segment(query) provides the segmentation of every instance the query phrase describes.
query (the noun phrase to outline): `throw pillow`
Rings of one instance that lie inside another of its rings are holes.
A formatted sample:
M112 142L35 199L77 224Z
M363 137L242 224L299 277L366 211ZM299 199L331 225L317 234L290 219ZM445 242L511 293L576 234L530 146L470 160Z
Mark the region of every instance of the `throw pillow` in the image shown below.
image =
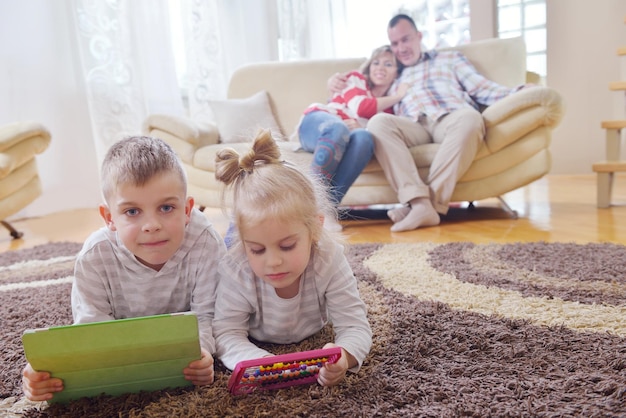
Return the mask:
M273 136L277 139L281 137L281 133L272 111L266 91L263 90L247 98L242 99L215 100L208 102L215 117L215 121L219 131L221 143L227 143L250 142L253 140L260 129L270 129Z

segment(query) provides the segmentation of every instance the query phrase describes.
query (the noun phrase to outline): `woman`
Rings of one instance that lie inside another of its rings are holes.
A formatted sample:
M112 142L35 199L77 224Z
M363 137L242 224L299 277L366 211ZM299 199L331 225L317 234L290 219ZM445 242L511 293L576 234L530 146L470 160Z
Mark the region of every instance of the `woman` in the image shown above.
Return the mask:
M336 93L327 104L314 103L306 109L298 128L299 139L303 149L314 154L314 158L311 167L313 173L323 178L330 187L330 197L336 208L348 190L372 157L374 148L372 135L364 129L368 119L377 113L383 111L392 113L392 106L401 101L407 90L409 85L400 85L393 96L385 96L387 92L399 73L399 66L389 46L385 45L374 50L371 56L363 65L359 71L352 71L347 75L346 86L341 92ZM339 231L343 229L336 219L326 218L325 227L330 230Z

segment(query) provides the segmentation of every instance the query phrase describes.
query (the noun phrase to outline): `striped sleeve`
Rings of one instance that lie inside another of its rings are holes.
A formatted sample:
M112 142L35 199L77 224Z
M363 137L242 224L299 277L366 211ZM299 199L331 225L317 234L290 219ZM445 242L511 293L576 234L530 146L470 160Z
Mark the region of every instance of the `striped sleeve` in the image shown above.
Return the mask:
M102 273L106 266L114 266L118 264L113 250L104 238L106 233L104 228L95 232L87 239L77 257L74 270L74 277L71 294L71 302L73 318L76 324L111 320L115 319L107 284L106 277Z
M189 277L180 277L182 283L190 279L190 295L181 295L184 299L189 300L189 309L197 314L201 345L213 355L216 349L213 331L213 326L216 292L218 280L218 263L225 256L226 248L222 239L205 217L194 208L194 215L188 227L187 235L192 235L187 241L191 241L183 264L188 265L187 269L177 273L181 276L188 275ZM190 234L195 230L197 237ZM178 288L185 288L183 285Z
M359 117L369 119L376 113L377 105L377 99L371 95L364 75L357 71L351 71L348 75L346 88L342 92L337 98L336 100L341 100L342 104L349 109L354 118Z
M215 317L213 323L213 330L216 343L216 354L225 366L232 370L240 360L263 357L272 354L259 348L248 339L250 314L254 311L256 292L254 283L247 268L236 262L235 258L228 254L219 266L219 278L215 308Z
M372 332L367 317L367 307L360 297L356 279L340 245L335 244L329 248L321 251L321 257L326 258L327 262L322 263L316 275L321 278L327 283L324 294L330 319L336 335L335 343L343 348L358 360L358 366L350 371L357 371L370 351L372 340Z

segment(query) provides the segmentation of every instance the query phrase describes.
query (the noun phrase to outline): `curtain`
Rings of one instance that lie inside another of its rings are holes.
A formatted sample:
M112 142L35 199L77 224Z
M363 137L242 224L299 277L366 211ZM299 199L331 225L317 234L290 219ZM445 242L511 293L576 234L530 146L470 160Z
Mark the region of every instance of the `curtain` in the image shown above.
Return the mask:
M168 20L168 9L166 0L99 1L95 0L72 0L70 13L75 23L78 52L86 86L88 106L92 124L92 131L100 163L110 145L125 135L140 133L143 120L152 113L184 114L183 105L175 71Z
M342 31L345 26L345 13L344 0L276 0L277 8L279 56L281 61L288 61L304 59L328 58L337 57L335 33Z
M185 48L187 52L187 68L189 116L195 121L204 122L214 120L209 104L210 99L224 99L227 95L227 84L231 74L239 67L254 62L279 60L277 39L278 35L276 11L276 0L183 0L183 16L185 31Z
M214 1L192 0L182 0L182 12L184 35L184 42L187 59L187 69L185 94L189 111L189 116L196 121L204 121L213 119L208 102L212 99L226 97L226 77L222 53L219 18L220 14L218 4Z
M158 113L189 117L198 122L213 121L209 103L213 99L225 99L227 94L227 84L231 74L239 67L253 62L313 58L329 58L335 56L333 27L342 21L343 0L70 0L69 18L74 22L78 55L87 91L87 102L99 164L111 144L126 135L141 133L142 124L148 115ZM181 75L176 63L182 52L185 64ZM179 29L183 30L181 43L173 43ZM181 22L172 21L174 6Z

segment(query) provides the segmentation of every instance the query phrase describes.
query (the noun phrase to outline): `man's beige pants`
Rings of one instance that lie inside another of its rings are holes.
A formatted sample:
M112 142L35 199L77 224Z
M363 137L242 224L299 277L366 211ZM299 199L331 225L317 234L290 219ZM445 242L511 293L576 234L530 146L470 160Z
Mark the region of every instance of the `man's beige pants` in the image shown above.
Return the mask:
M400 203L407 203L416 198L429 197L437 213L446 214L453 191L458 180L467 170L473 161L479 146L485 135L484 121L481 114L475 109L469 107L456 110L442 117L434 123L424 116L416 122L409 118L383 113L376 114L367 124L367 128L373 135L375 147L374 154L385 174L388 181L397 194ZM416 145L428 144L429 143L441 144L430 167L428 178L425 182L420 178L416 165L409 148Z

